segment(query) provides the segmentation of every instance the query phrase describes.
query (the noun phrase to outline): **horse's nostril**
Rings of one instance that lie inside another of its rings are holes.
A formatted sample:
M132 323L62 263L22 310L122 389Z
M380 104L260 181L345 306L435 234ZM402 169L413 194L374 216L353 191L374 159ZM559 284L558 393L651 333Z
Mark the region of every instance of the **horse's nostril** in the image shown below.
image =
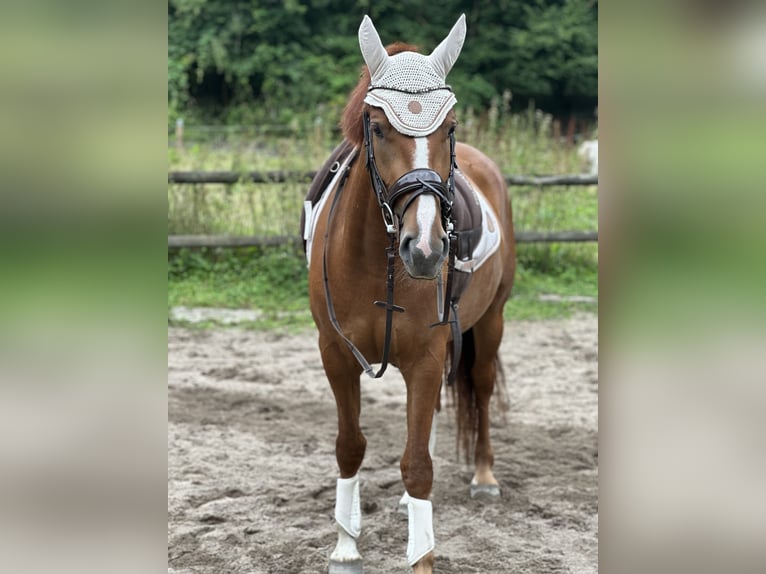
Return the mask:
M412 240L412 236L406 235L400 239L400 251L405 253L409 253Z
M445 235L442 239L442 255L446 257L448 253L449 249L449 239Z

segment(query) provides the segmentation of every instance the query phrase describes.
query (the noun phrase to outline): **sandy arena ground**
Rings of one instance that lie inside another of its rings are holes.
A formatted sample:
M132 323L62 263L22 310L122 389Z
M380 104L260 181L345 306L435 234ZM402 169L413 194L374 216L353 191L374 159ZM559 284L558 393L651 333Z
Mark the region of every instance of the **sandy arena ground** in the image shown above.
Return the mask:
M334 448L336 429L335 403L323 372L313 330L295 336L237 329L199 330L169 328L168 359L168 572L178 574L324 573L337 536L333 517L336 471ZM454 418L447 404L439 416L433 495L437 573L596 573L598 568L597 317L583 314L566 320L507 323L501 354L506 374L510 409L505 422L497 415L492 430L496 474L504 493L499 501L470 500L468 491L472 470L456 460ZM406 573L407 520L397 512L397 502L403 491L399 469L405 434L404 384L393 367L381 380L362 379L362 426L369 444L361 473L363 529L359 542L366 573Z

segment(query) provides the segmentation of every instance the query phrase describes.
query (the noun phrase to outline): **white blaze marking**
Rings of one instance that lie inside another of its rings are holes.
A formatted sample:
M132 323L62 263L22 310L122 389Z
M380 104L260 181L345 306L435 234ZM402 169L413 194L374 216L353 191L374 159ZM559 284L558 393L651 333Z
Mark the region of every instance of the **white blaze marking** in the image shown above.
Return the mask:
M424 137L414 137L415 144L414 159L414 169L422 168L427 169L429 168L429 151L428 138Z
M426 258L433 252L430 245L430 237L437 213L436 200L432 195L428 194L420 196L418 203L416 218L418 226L419 238L416 247L422 251ZM427 137L414 137L415 147L413 158L413 169L429 169L429 145Z
M434 224L437 212L435 198L430 194L422 194L419 198L416 216L419 232L419 239L416 245L423 253L426 258L432 253L429 240L431 235L431 231Z

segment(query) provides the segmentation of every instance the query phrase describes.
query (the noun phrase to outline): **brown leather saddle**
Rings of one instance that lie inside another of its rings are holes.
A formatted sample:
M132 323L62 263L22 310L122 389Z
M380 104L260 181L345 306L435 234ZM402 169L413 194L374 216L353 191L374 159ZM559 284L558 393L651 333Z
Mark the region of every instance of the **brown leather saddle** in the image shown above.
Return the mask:
M472 259L474 250L480 241L483 227L482 222L483 216L481 207L473 189L467 180L460 171L456 169L455 180L455 196L452 213L455 223L455 229L458 239L457 259L464 261ZM333 151L330 156L317 173L311 183L305 198L314 206L318 203L340 165L352 154L358 155L358 150L348 141L344 139ZM467 285L472 274L457 270L453 295L453 299L458 299ZM305 213L301 213L300 235L303 236L305 221ZM306 243L304 239L303 244L305 253ZM351 161L356 161L356 156Z
M452 213L458 238L457 258L464 262L473 258L474 250L481 238L483 226L483 215L480 203L473 189L461 171L456 170L455 177L455 198L453 204Z

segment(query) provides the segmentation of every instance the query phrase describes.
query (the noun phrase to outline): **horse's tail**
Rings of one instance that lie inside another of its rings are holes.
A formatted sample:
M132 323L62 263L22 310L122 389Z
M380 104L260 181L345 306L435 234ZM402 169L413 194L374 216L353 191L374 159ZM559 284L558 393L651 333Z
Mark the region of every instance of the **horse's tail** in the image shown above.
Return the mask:
M462 345L462 351L458 365L455 382L451 388L452 402L456 412L457 433L456 440L456 450L459 459L462 450L466 463L470 463L474 453L478 430L478 407L475 383L472 372L476 357L475 343L473 329L463 332ZM494 394L504 414L507 410L504 369L497 354L492 364L495 374Z

